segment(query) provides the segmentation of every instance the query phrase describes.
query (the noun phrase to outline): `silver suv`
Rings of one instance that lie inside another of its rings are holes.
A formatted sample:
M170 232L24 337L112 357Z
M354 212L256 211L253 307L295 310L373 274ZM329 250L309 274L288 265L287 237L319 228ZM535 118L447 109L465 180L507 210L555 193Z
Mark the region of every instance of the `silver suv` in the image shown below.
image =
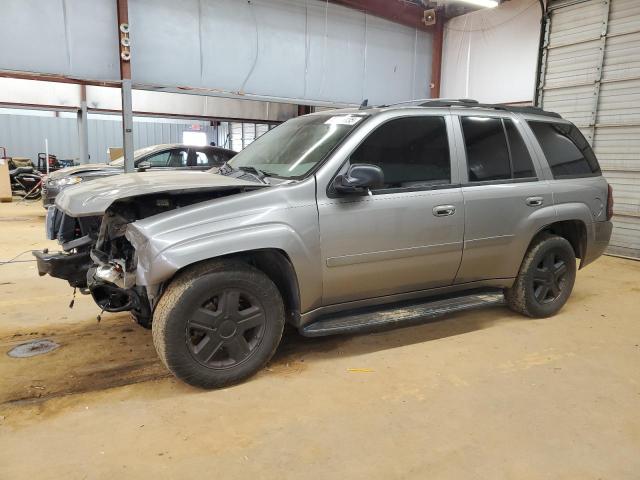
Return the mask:
M509 308L534 318L554 315L569 298L576 276L576 257L583 268L602 254L611 236L612 195L590 147L576 126L554 114L537 109L486 105L467 100L432 100L400 105L328 111L295 118L265 134L222 167L209 172L153 172L116 176L63 190L47 217L48 235L61 241L64 253L36 252L40 273L67 279L71 285L91 294L101 310L131 311L140 324L152 328L156 350L168 369L185 382L204 388L220 387L243 380L267 364L279 344L286 322L310 336L363 330L414 321L442 312L485 304L493 291L503 293Z

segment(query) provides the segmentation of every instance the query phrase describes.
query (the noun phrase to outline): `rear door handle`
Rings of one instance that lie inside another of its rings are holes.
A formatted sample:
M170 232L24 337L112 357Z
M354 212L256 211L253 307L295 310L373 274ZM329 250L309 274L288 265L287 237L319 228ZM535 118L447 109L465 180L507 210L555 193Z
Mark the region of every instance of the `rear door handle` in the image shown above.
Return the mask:
M454 214L456 210L455 206L451 205L438 205L440 206L435 206L433 209L433 215L439 217L450 216Z
M543 205L543 197L528 197L525 201L528 206L535 207Z

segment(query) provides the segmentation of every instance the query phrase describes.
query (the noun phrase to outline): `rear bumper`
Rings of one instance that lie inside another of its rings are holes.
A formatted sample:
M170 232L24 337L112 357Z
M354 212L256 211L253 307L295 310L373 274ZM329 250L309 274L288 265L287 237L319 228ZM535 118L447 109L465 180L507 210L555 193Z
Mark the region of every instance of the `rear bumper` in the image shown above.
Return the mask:
M93 264L88 252L72 253L69 254L60 252L50 253L46 251L34 251L33 254L36 258L39 276L48 274L53 277L67 280L72 287L87 288L87 273L89 269Z
M612 221L604 221L602 222L593 222L592 227L593 236L592 240L587 242L586 252L581 262L580 267L581 268L593 262L603 254L609 244L612 232Z

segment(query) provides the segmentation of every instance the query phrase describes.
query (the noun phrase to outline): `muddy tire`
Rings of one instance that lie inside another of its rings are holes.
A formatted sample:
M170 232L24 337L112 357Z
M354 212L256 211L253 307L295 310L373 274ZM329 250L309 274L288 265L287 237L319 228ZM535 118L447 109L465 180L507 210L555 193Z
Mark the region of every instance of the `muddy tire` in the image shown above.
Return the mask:
M516 312L535 318L540 318L552 316L560 310L570 296L576 278L576 262L574 250L569 242L561 237L545 233L538 236L529 248L524 258L518 275L512 287L505 290L505 298L509 307Z
M273 355L281 339L285 321L284 307L280 293L275 285L264 273L242 262L230 260L215 262L207 262L181 272L169 285L159 301L154 313L152 328L154 345L161 360L174 375L186 383L202 388L219 388L240 382L263 368Z

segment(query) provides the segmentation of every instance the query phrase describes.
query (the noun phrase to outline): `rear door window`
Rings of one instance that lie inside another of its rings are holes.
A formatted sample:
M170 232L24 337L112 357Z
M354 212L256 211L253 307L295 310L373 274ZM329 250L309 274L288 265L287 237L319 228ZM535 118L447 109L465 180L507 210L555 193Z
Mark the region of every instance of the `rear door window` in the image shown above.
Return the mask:
M461 118L467 156L468 176L470 182L479 182L495 180L505 180L512 179L508 146L501 118L483 117L474 117L470 116Z
M171 150L167 164L168 167L174 168L187 167L189 152L187 148L181 148L179 149L175 149Z
M534 121L527 121L537 139L549 164L554 178L568 178L597 175L601 174L600 168L594 153L586 140L579 130L574 125L561 123Z
M194 166L201 167L213 166L215 162L211 161L210 161L209 157L205 153L201 151L197 151L196 154L196 165Z
M203 148L195 151L195 167L201 168L208 167L218 167L222 165L222 164L230 158L217 150L209 148Z
M513 121L509 118L483 117L468 116L461 119L467 157L469 183L518 179L536 179L536 174L530 154L523 139Z

